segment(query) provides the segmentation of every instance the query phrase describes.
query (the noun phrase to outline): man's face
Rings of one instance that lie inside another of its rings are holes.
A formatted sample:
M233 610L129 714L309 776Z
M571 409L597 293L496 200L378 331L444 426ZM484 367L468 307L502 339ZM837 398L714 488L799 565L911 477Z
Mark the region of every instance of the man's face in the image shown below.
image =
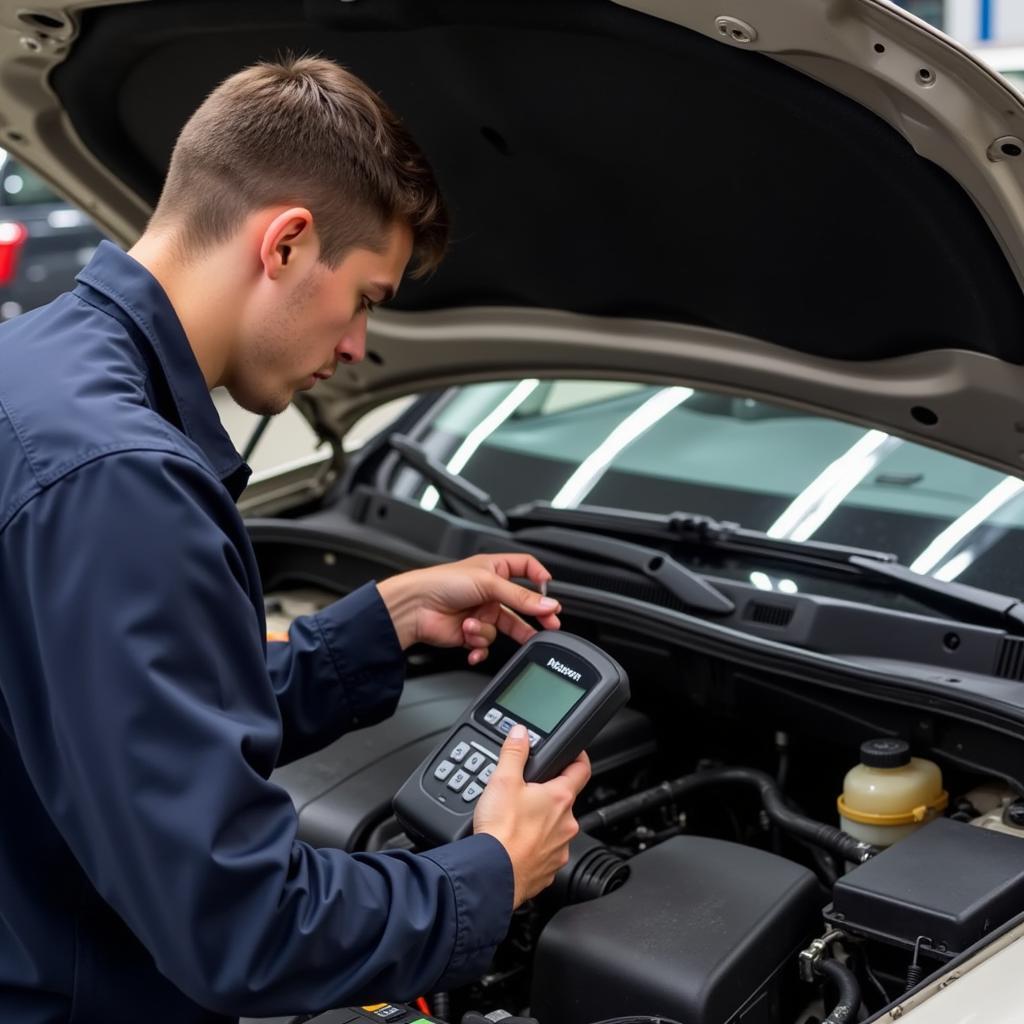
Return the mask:
M373 306L390 298L397 290L412 252L412 232L406 224L395 224L388 232L382 253L360 248L351 250L334 270L316 261L283 285L268 303L256 308L237 352L226 385L233 398L244 408L261 415L273 415L285 410L297 390L305 390L333 374L338 363L356 363L365 356L367 317Z

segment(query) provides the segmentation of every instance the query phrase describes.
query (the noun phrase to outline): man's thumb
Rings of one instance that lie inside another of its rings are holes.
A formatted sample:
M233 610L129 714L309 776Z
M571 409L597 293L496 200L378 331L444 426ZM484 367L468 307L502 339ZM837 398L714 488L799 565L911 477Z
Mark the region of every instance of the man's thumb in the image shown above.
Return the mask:
M521 778L530 750L527 730L520 724L516 724L512 729L504 742L500 752L499 762L497 771L503 774L514 774Z

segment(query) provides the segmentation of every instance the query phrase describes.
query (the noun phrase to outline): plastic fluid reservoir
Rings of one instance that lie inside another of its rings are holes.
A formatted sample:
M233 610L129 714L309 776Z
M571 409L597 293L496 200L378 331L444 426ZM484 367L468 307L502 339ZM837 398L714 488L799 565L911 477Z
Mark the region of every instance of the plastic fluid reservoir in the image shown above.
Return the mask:
M861 762L845 775L843 794L837 799L842 829L859 840L884 848L900 840L940 813L948 805L948 793L943 789L941 771L934 762L911 756L909 744L905 740L885 738L866 741L860 746Z

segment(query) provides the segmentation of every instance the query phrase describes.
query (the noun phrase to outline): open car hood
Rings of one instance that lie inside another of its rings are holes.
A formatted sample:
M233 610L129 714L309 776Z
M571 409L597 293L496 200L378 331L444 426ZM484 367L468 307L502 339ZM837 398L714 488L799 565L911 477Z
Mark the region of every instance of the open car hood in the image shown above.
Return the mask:
M337 438L360 412L383 399L459 381L524 375L631 377L729 390L869 424L1019 474L1024 456L1024 100L950 40L885 0L433 0L278 0L49 3L38 11L0 0L0 139L121 242L130 244L146 224L179 126L216 82L248 63L289 50L331 55L371 83L403 117L430 157L454 213L451 255L430 281L405 283L395 302L372 321L368 359L298 398L301 408L321 431Z

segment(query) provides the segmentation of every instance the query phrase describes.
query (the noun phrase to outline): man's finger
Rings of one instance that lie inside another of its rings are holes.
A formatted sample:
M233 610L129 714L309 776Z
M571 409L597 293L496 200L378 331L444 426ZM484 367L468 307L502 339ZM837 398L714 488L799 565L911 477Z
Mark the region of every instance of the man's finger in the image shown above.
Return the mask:
M490 645L496 638L498 631L497 625L475 618L467 618L462 625L464 642L467 646L476 647L485 647Z
M535 557L523 552L509 552L511 553L490 554L479 556L492 570L507 579L515 577L528 579L537 584L550 580L552 575Z
M497 630L510 637L518 643L522 645L538 631L509 609L502 607L496 625Z
M502 609L500 603L496 601L492 601L477 608L472 616L482 622L494 625L497 621Z
M504 742L500 751L498 764L492 779L501 776L522 780L524 768L530 751L529 742L527 731L522 725L517 724L512 729Z
M497 601L512 611L533 616L549 616L561 610L559 602L552 598L542 596L534 591L504 579L492 573L485 573L479 580L479 584L487 599Z
M590 760L586 752L581 752L578 758L563 770L562 775L570 784L577 796L586 785L591 776L591 767Z
M497 625L499 631L509 636L521 644L531 638L537 631L533 626L526 622L509 609L503 608L502 613L498 620ZM543 616L537 616L538 623L544 630L559 630L562 625L557 615L552 614Z

